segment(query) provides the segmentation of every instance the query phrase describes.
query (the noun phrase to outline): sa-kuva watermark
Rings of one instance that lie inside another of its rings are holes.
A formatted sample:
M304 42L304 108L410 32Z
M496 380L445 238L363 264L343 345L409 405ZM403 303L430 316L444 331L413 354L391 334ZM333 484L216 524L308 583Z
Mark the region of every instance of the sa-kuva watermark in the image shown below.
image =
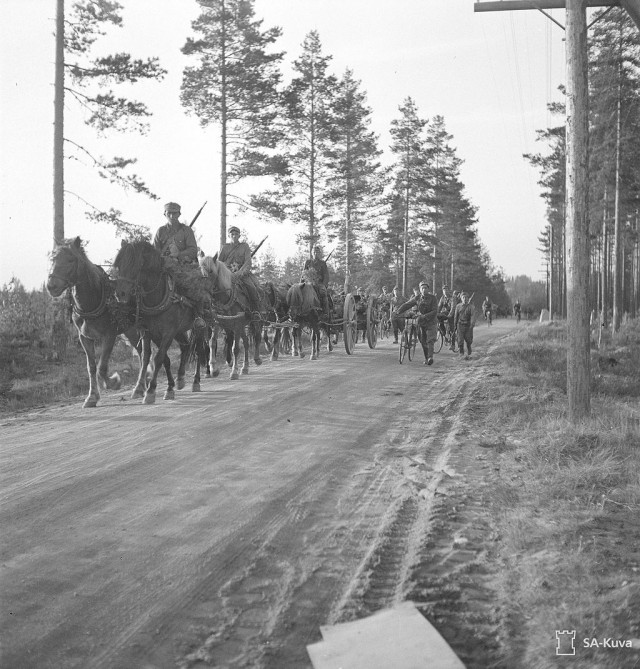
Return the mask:
M582 639L582 648L616 649L627 648L631 649L635 647L633 641L629 639L618 639L611 637L604 637L600 638L594 637L586 637ZM576 651L575 643L576 639L576 630L556 630L555 634L556 638L556 655L561 656L576 656Z

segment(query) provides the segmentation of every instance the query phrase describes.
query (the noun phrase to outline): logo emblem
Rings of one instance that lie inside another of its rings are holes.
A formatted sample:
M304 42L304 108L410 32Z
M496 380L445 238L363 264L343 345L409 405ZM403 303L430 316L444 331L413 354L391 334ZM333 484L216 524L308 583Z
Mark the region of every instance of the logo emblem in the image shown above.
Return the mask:
M565 630L556 630L556 641L557 639L556 655L561 656L571 656L575 655L575 648L574 643L576 634L575 630L571 631Z

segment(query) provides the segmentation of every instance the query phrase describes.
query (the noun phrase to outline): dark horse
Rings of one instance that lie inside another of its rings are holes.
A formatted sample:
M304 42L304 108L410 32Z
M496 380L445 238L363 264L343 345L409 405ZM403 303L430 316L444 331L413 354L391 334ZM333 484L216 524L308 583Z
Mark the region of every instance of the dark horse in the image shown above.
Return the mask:
M168 361L168 349L175 338L181 351L178 373L178 390L184 387L185 370L191 349L188 333L192 329L195 316L193 305L190 301L176 292L174 281L164 269L160 253L147 241L140 240L133 242L123 242L114 262L116 281L115 295L118 301L126 303L135 298L137 312L143 331L143 354L140 374L132 397L144 396L144 403L151 404L155 402L158 375L161 363ZM168 362L165 366L168 385L163 399L175 399L175 382ZM151 340L157 348L151 377L146 387L146 372L151 356ZM201 358L197 355L192 390L200 391L200 370Z
M298 324L293 329L293 348L292 355L304 358L304 353L302 349L302 328L307 327L311 333L311 360L317 360L319 356L321 337L321 320L322 312L320 302L315 289L311 283L306 282L292 285L289 289L287 295L287 304L291 320Z
M96 407L100 396L100 388L118 390L122 385L118 373L108 377L108 361L118 335L123 333L141 356L141 347L136 329L125 310L118 309L113 300L114 286L103 269L89 261L82 246L81 238L77 238L58 246L53 253L50 271L47 282L47 290L54 297L59 297L65 290L70 288L73 301L72 319L78 331L80 342L85 352L90 385L89 392L82 407ZM96 365L96 342L101 342L99 361Z
M283 327L278 325L279 322L287 321L289 316L289 308L287 302L287 295L290 285L277 285L272 282L267 282L263 285L263 289L265 296L265 306L266 318L269 323L274 323L274 337L272 342L269 342L266 328L264 329L263 338L266 347L271 353L271 360L276 360L278 359L281 348L288 353L291 349L290 332L290 328Z
M217 255L213 257L206 256L199 259L202 274L208 279L208 289L213 299L213 306L218 311L214 319L225 331L225 345L227 360L232 369L230 379L235 380L239 378L238 363L240 352L240 340L244 347L244 362L241 374L249 374L249 342L250 338L254 347L254 363L261 366L260 349L261 329L262 321L253 317L249 307L248 297L244 295L241 284L235 274L222 262L218 260ZM216 361L218 331L215 327L211 342L210 372L212 376L218 376L220 371Z

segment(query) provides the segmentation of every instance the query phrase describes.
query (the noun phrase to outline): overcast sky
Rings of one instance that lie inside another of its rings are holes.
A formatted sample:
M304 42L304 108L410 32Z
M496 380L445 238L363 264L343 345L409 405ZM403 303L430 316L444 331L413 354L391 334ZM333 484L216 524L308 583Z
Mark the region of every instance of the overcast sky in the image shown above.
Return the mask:
M398 108L407 97L413 98L423 119L441 115L462 161L462 178L469 199L478 209L479 235L494 263L509 276L525 274L542 281L543 261L536 241L546 222L535 170L522 158L522 153L543 151L535 132L556 122L548 116L547 103L561 99L556 88L565 80L563 31L538 11L475 13L473 0L256 0L256 15L264 20L263 27L281 26L283 34L277 48L287 52L285 77L289 76L288 63L299 56L306 33L317 29L326 55L332 56L332 72L340 77L348 67L363 84L382 149L389 157L390 123L399 116ZM98 139L85 128L72 100L67 100L65 137L87 144L97 155L138 157L135 171L161 199L156 202L98 183L84 166L69 164L66 175L67 201L65 216L65 236L79 235L88 242L87 253L96 264L113 259L119 244L113 233L84 221L82 198L102 208L119 208L126 219L155 229L163 223L162 206L168 199L182 204L184 222L188 222L206 199L207 205L195 227L200 245L208 254L217 251L219 235L218 128L202 129L196 118L185 115L178 98L182 70L189 61L179 53L199 9L195 0L122 0L124 27L111 31L99 46L103 53L128 51L135 57L157 56L169 73L165 80L124 89L128 96L144 100L152 110L151 131L146 137L114 136ZM1 95L0 100L1 207L0 286L16 275L28 288L39 287L46 279L53 224L52 183L53 100L55 0L0 0ZM291 227L261 224L246 217L234 220L256 241L269 234L267 244L282 258L295 252ZM564 24L564 10L555 10L552 16Z

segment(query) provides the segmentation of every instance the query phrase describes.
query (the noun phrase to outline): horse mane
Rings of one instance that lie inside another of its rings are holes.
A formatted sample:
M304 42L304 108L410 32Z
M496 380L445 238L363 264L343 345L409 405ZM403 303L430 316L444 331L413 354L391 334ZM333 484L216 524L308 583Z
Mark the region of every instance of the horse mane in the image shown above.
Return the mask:
M227 267L225 263L217 259L217 255L213 257L209 256L200 257L199 262L201 270L204 276L211 278L211 282L222 288L230 288L234 280L234 273Z
M66 239L53 251L52 256L54 260L61 252L68 251L79 260L79 267L82 266L86 271L88 282L91 288L99 289L103 283L108 277L103 268L91 262L87 256L84 247L84 243L79 236L73 239Z
M137 274L144 267L147 272L160 272L162 269L162 258L158 250L146 240L137 240L130 242L123 242L121 247L116 256L113 263L114 267L125 276L132 276Z

